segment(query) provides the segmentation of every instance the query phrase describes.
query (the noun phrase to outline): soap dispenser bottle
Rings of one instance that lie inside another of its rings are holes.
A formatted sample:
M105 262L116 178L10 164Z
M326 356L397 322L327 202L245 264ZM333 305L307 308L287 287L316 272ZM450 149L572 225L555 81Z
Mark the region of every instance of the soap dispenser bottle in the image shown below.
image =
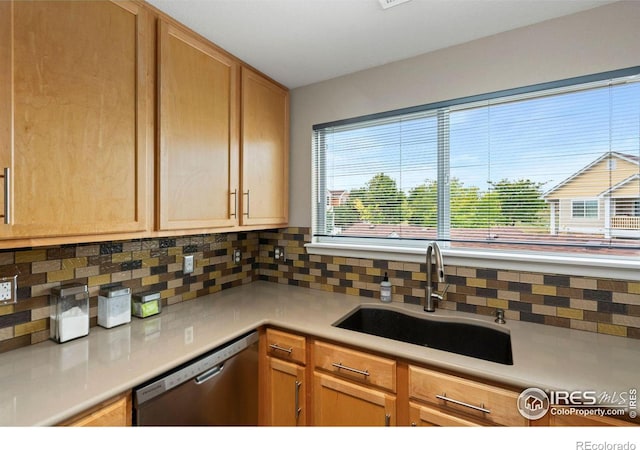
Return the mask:
M380 301L386 303L390 303L392 300L392 295L391 290L392 292L391 284L388 278L387 272L386 271L383 280L380 284Z

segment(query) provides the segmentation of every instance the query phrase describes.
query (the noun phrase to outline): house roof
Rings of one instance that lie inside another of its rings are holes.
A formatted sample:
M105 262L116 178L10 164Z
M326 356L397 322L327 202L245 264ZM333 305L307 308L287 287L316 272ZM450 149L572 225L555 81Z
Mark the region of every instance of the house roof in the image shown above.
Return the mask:
M613 156L640 166L640 158L639 156L623 153L613 151L603 153L602 155L592 162L558 184L552 188L543 195L543 198L547 198L550 194L564 186L606 158ZM626 180L622 183L618 183L617 187L621 186L625 183L632 180ZM610 188L609 191L613 189L614 188ZM604 191L603 193L599 195L604 195Z
M602 197L612 193L631 182L640 179L640 174L635 174L631 176L613 186L612 186L601 193L600 192L599 197Z

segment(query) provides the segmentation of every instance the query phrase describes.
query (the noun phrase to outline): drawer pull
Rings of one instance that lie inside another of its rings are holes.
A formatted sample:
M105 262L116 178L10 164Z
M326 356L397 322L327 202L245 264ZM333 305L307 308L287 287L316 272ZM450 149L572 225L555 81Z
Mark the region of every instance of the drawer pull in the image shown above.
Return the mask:
M338 369L342 369L368 377L371 374L366 370L361 370L342 365L341 362L339 363L332 363L332 366L338 368Z
M274 350L285 352L289 354L291 354L293 349L292 347L288 348L285 348L280 346L276 344L271 344L268 346Z
M485 408L484 409L484 404L481 404L481 406L477 406L466 403L461 401L446 397L446 393L442 394L444 395L436 395L435 397L446 402L449 402L465 407L478 411L488 414L492 413L491 412L491 411Z

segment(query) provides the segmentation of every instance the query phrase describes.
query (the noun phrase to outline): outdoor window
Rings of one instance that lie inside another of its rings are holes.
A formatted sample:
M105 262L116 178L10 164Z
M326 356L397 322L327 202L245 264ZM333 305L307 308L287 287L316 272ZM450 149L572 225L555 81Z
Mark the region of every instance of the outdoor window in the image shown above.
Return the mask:
M314 241L321 243L354 243L398 246L418 244L426 240L438 240L450 248L531 250L549 252L571 252L625 255L640 255L640 219L636 213L640 192L640 67L610 73L440 103L314 126Z
M573 218L598 218L598 200L576 200L572 202L572 210Z

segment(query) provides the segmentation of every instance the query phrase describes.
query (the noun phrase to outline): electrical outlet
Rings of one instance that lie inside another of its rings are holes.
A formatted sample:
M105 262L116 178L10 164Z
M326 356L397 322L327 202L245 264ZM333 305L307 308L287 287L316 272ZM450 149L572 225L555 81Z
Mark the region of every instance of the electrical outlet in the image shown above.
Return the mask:
M4 305L8 304L17 303L17 275L10 277L0 277L0 305Z
M183 273L185 274L189 274L193 272L194 270L194 255L187 255L183 256Z
M233 250L233 262L236 264L240 264L242 260L242 253L240 249L237 248Z
M185 344L189 344L193 343L194 337L194 331L193 326L191 326L184 329L184 342Z
M285 254L284 247L280 246L276 246L274 249L274 259L277 261L284 261L285 259Z

